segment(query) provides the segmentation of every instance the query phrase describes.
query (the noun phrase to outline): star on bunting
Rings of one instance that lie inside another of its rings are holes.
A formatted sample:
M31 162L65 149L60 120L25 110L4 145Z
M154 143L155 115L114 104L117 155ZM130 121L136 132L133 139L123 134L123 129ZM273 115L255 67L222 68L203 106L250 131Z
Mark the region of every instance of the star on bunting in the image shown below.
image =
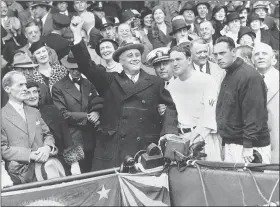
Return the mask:
M100 196L99 200L101 200L103 198L107 198L108 200L108 194L110 191L110 189L108 189L106 190L103 184L102 188L103 189L97 192Z

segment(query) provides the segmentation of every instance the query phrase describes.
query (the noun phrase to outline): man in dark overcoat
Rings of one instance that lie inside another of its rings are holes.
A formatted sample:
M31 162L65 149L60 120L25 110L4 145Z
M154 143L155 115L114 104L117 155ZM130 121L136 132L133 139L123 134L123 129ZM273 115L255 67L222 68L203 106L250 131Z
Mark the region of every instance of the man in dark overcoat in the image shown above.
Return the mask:
M99 134L97 136L97 140L93 165L93 170L99 170L119 166L127 154L133 156L140 150L146 149L150 143L158 143L159 139L167 138L178 133L177 122L177 113L175 105L169 93L164 87L164 82L158 77L150 75L145 72L140 68L141 64L141 54L145 48L142 44L125 42L114 52L113 57L114 60L121 63L123 67L123 73L106 73L104 66L97 66L91 59L85 44L82 40L81 29L84 21L79 17L73 17L70 27L74 35L74 42L71 48L80 70L95 86L99 94L104 100L103 109L100 116ZM163 118L158 113L157 108L158 104L165 104L167 108Z

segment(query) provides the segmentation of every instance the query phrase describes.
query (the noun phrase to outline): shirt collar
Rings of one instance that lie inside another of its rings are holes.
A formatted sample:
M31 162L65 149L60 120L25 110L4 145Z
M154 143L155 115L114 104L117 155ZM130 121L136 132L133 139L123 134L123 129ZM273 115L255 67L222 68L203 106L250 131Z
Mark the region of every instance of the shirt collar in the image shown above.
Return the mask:
M69 77L72 82L73 80L73 79L70 73L69 72ZM77 79L80 80L80 79L81 78Z
M137 75L136 74L134 80L137 81L138 81L140 73L140 71ZM126 73L125 73L129 78L130 79L132 80L132 76L133 78L134 76L130 75Z
M230 73L234 71L234 70L238 68L244 63L243 59L239 58L238 56L234 62L233 62L231 66L230 66L226 69L227 73L230 72Z
M18 103L11 100L7 101L11 104L16 111L23 109L23 102L21 102L21 104Z
M200 71L200 66L196 64L193 62L193 67L194 65L195 70ZM205 63L202 67L202 71L206 71L206 65Z
M63 14L67 16L69 15L68 10L67 10L63 12L58 12L61 14Z
M96 26L92 26L88 29L87 34L89 36L90 36L90 32L92 29L93 28Z

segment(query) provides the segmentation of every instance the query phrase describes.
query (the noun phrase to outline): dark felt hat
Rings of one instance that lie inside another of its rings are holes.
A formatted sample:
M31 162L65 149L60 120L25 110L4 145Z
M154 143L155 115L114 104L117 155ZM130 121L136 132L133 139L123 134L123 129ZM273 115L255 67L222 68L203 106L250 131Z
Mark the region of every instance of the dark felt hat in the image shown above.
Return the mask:
M140 16L141 19L144 19L145 16L152 14L152 10L147 7L144 7L140 12L141 15Z
M227 24L232 21L236 19L239 19L240 21L241 18L239 14L240 13L235 12L231 12L233 13L228 14L226 18L227 18L226 24Z
M115 21L114 17L110 16L106 16L102 18L101 21L100 30L105 28L109 26L114 26L115 22Z
M31 4L31 8L38 6L45 6L51 8L53 7L50 3L49 1L34 1L32 5Z
M111 39L106 38L102 38L97 44L95 50L97 54L101 57L100 48L100 44L104 42L111 42L112 44L117 46L118 48L118 43L115 41Z
M123 23L132 18L136 16L135 15L130 9L128 9L126 10L122 13L120 20L122 24Z
M45 40L44 42L41 38L39 41L32 43L31 47L29 49L32 55L36 50L37 50L41 48L42 47L43 47L47 46L45 42Z
M209 3L205 1L200 1L202 2L198 2L195 7L197 11L197 7L200 5L205 5L208 9L209 11L211 8L211 7Z
M249 25L252 21L257 20L264 21L264 18L259 17L259 15L254 13L252 13L252 14L248 16L248 23Z
M247 34L256 38L256 34L251 30L252 29L246 26L245 27L241 27L238 33L238 37L237 42L239 44L241 43L239 43L241 38L242 38L243 35Z
M248 14L249 12L250 14L250 8L245 7L245 5L240 5L236 7L235 10L236 12L240 13L244 10L246 9Z
M119 48L114 52L113 57L114 61L119 62L119 56L124 52L128 50L134 49L138 49L140 52L142 54L144 50L144 45L140 43L135 43L131 41L130 42L124 41L119 45Z
M54 24L61 28L67 27L69 26L71 21L69 16L62 14L57 13L52 15L53 20L53 24Z
M187 28L188 31L191 27L191 26L186 24L185 20L180 18L181 19L176 19L172 21L172 32L168 35L172 36L174 34L179 30L185 28Z
M68 55L67 55L60 60L63 66L65 66L65 67L70 69L73 68L78 68L78 65L76 59L74 57L73 53L70 51L72 50L70 50Z
M162 12L166 15L165 11L161 5L155 5L157 6L153 7L152 11L152 15L154 15L155 11L159 9L163 11Z
M192 10L194 12L195 16L197 16L197 12L196 7L194 3L195 2L189 1L191 2L186 2L182 8L179 13L179 15L181 15L185 12L184 11L188 10Z
M222 9L224 9L226 15L228 13L228 9L227 6L224 6L218 5L214 7L212 12L212 16L213 16Z

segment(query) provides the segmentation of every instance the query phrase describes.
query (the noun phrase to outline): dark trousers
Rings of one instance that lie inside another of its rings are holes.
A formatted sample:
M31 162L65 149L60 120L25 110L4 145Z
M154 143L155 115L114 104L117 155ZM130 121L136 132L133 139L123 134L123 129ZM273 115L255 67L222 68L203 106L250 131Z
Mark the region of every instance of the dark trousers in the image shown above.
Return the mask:
M90 149L92 150L84 151L85 157L84 159L79 161L80 169L81 169L81 173L91 172L92 164L94 153L94 149Z

